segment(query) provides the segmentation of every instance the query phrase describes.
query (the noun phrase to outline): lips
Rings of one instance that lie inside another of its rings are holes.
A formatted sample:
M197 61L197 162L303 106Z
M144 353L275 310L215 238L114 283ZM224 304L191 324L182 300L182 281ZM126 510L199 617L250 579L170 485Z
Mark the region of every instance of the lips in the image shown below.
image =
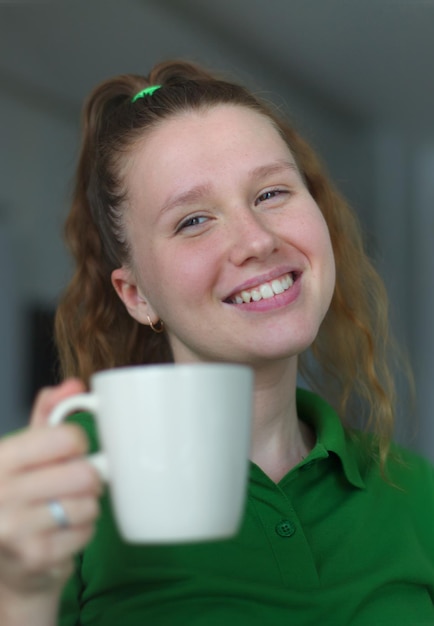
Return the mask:
M282 294L289 289L297 278L296 272L290 272L278 278L260 284L250 289L245 289L231 295L226 301L227 303L234 304L246 304L250 302L255 302L272 298L276 295Z

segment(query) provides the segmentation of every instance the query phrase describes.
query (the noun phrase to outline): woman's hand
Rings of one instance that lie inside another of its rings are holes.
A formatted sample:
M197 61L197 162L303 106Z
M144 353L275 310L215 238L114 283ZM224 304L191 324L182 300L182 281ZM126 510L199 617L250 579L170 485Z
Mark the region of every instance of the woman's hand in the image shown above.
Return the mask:
M12 597L24 602L37 596L39 605L42 597L58 597L66 580L72 569L73 554L82 548L90 539L98 512L98 499L101 489L100 480L95 470L83 457L87 449L86 437L79 427L69 424L52 427L47 425L48 416L56 404L65 397L84 391L83 385L78 380L70 380L57 387L44 389L37 397L32 414L30 428L18 434L6 437L0 441L0 606L5 602L13 602ZM57 519L50 508L52 502L58 503L65 514L65 520Z

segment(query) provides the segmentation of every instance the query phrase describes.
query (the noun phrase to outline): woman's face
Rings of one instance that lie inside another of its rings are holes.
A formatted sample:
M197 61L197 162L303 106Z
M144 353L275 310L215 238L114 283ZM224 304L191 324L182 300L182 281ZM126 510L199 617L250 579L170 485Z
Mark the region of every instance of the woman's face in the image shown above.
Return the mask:
M233 361L255 365L300 354L312 343L330 303L335 284L335 265L328 229L321 212L302 181L290 151L268 118L240 106L220 105L205 111L184 113L165 121L136 146L126 169L126 183L129 207L125 216L125 226L132 253L132 265L113 271L113 284L133 317L144 324L161 318L164 322L176 361Z

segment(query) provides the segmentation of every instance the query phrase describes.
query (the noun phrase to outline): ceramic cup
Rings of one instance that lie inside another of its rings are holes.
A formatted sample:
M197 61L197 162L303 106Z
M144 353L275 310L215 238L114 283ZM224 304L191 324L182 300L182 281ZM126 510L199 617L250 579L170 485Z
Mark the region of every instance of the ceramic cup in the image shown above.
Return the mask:
M109 485L112 505L119 530L125 541L145 543L166 543L200 541L226 538L236 534L243 514L247 480L252 406L253 372L246 366L227 364L164 364L119 368L98 372L91 379L91 391L70 397L59 403L50 416L50 424L55 425L77 410L84 410L94 414L101 445L101 452L88 457Z

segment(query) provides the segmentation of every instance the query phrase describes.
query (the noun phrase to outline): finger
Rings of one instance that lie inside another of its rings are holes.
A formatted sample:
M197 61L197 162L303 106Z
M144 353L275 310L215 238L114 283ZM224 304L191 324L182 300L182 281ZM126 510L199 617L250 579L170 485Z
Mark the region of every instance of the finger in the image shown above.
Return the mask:
M93 524L99 513L99 503L96 497L87 496L78 498L64 498L55 501L63 511L66 522L66 526L60 526L57 518L53 515L49 505L49 501L32 506L12 508L2 516L0 523L0 545L10 545L14 543L19 543L31 536L56 531L64 531L76 527L80 527Z
M34 537L41 537L48 533L63 532L93 524L99 513L99 507L98 500L93 497L85 497L81 498L66 498L62 500L56 501L62 508L67 522L67 526L60 526L57 520L53 515L48 502L39 505L35 507L22 507L9 510L3 514L0 520L0 549L14 550L19 553L19 546L24 542L29 541Z
M19 541L12 541L5 545L0 546L0 560L2 567L6 567L10 585L22 588L31 588L49 586L59 578L66 578L71 568L71 559L73 554L81 550L90 540L94 531L94 523L91 523L60 530L55 530L26 537Z
M95 468L85 459L80 459L64 463L59 463L55 465L45 466L40 469L36 469L31 472L23 472L6 481L0 482L0 507L17 506L21 503L27 504L83 494L94 495L99 495L102 489L101 480Z
M84 547L89 541L94 533L95 527L95 523L90 523L72 527L68 529L57 530L49 533L44 536L47 553L49 558L55 565L62 562L72 554L76 553Z
M86 435L81 428L73 424L66 424L58 426L27 430L15 435L6 437L0 441L0 482L5 476L41 465L80 456L86 453L88 446Z
M81 498L72 498L53 501L61 508L65 523L59 524L57 516L54 516L49 505L41 506L37 508L38 514L33 523L37 531L59 530L92 524L98 516L99 512L99 507L98 500L94 497L85 497Z
M42 426L47 424L48 417L54 408L59 402L68 397L85 391L85 385L78 379L72 378L65 381L59 385L54 387L47 387L41 390L38 394L35 401L30 421L31 426Z

